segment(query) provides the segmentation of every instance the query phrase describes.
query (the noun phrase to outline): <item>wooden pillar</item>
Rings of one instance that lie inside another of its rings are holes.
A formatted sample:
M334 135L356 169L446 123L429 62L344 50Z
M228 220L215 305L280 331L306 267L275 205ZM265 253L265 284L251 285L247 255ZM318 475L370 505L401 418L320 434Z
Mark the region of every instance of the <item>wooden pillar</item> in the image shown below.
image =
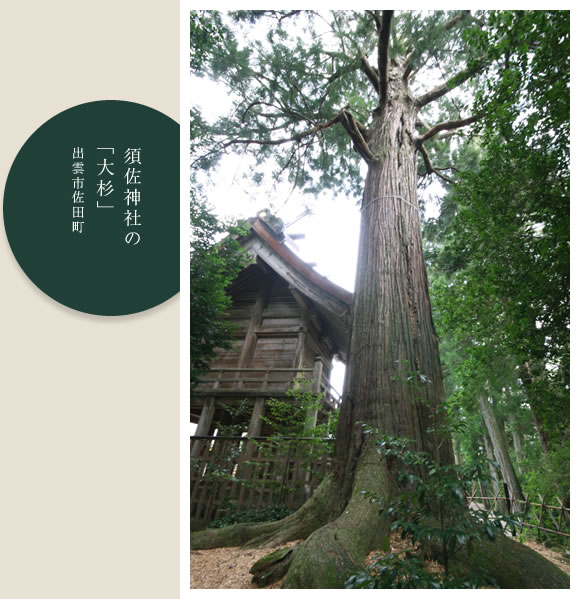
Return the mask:
M323 358L319 356L314 358L313 374L313 378L312 391L315 393L320 393L322 390L322 378L324 365Z
M241 354L239 359L238 366L241 369L251 367L254 353L257 341L256 328L260 326L263 317L263 313L269 301L272 289L273 281L271 277L267 275L264 279L256 300L248 326ZM262 421L261 417L265 412L265 398L258 398L254 400L253 408L248 431L248 437L256 437L260 435L262 428ZM248 441L241 460L243 462L249 461L253 457L255 448L252 442ZM241 463L239 473L240 478L246 478L247 474L247 468ZM243 388L243 383L239 383L239 388Z
M312 309L306 299L294 286L290 285L289 289L301 311L301 318L300 329L298 334L296 351L293 364L293 368L302 368L304 362L304 358L306 335L312 315Z
M247 479L249 475L248 465L246 463L254 458L257 449L254 443L250 439L255 438L260 436L262 429L263 422L262 417L265 413L265 397L257 398L254 402L253 410L248 431L248 441L245 449L241 457L240 464L240 468L238 477L241 479Z
M306 329L303 321L300 327L297 337L297 342L295 355L292 368L302 368L303 364L304 356L306 333Z
M322 390L322 379L324 364L323 359L318 355L314 360L312 383L311 389L312 393L319 394ZM306 431L315 427L316 425L318 409L318 403L313 406L307 411L304 430Z
M215 397L209 397L204 400L202 411L199 422L196 429L196 435L204 436L209 434L215 411ZM198 457L203 442L197 439L193 444L191 450L191 457Z
M251 365L256 344L257 339L256 334L256 329L261 323L263 312L268 302L271 293L272 285L272 279L268 277L264 279L264 283L258 293L257 297L248 326L241 353L238 362L238 368L249 368Z
M249 426L248 437L256 437L260 436L261 431L263 422L262 417L265 413L265 398L262 397L255 400L252 414Z

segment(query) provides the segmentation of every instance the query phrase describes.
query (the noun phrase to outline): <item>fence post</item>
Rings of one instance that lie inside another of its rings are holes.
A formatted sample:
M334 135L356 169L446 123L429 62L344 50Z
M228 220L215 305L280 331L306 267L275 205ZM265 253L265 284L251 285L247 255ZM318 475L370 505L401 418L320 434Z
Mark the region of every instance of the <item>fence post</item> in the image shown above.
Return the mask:
M499 511L501 511L501 505L499 501L499 490L498 490L495 495L494 498L494 504L493 502L494 509L496 509Z
M561 527L562 519L563 515L564 505L560 498L558 497L556 497L560 505L560 514L558 522L558 532L561 532Z
M541 494L538 494L541 500L540 513L538 524L538 526L537 537L539 541L541 537L541 532L540 527L542 526L542 522L543 512L545 504L545 500Z
M509 492L508 485L504 482L503 484L507 510L508 515L512 511L511 506L511 498Z
M262 429L263 422L262 418L265 414L266 408L266 399L262 397L255 400L247 435L250 440L247 443L243 456L243 461L246 462L254 458L256 448L253 441L251 441L252 438L260 436ZM247 469L245 466L241 471L241 475L245 478L248 474Z

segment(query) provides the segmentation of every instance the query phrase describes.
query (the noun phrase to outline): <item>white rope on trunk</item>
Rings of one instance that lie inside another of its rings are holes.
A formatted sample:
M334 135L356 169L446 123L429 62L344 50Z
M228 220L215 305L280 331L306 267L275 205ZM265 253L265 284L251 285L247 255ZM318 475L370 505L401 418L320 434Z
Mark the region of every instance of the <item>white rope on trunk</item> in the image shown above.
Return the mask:
M401 196L397 195L384 195L386 196L382 196L375 198L369 202L364 206L361 209L361 211L369 206L373 203L379 200L386 199L390 198L399 199L418 211L419 213L419 208Z

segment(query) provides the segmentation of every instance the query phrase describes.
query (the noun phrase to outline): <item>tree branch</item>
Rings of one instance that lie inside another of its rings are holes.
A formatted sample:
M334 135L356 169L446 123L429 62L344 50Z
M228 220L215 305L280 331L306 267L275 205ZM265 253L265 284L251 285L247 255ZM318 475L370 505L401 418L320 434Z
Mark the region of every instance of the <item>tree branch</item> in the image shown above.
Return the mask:
M414 49L411 49L406 56L403 63L403 75L402 77L403 81L408 81L412 70L412 58L414 53Z
M414 137L414 140L417 146L421 145L426 141L432 138L441 131L451 131L468 125L479 119L481 115L474 115L467 118L440 123L434 126L422 135Z
M331 127L344 120L343 111L341 111L329 120L319 124L293 136L281 139L273 140L264 140L246 139L242 138L238 139L234 139L222 145L220 150L224 150L233 145L265 145L272 146L299 141L306 137L313 135L320 131Z
M368 164L376 160L368 145L366 139L366 132L363 126L345 108L327 121L318 124L302 132L286 138L271 140L261 140L242 138L230 140L214 151L223 151L231 146L238 145L243 145L247 146L251 145L274 146L294 142L298 142L305 138L316 134L339 123L341 123L350 137L356 150Z
M454 88L468 80L483 68L483 62L479 62L467 67L463 70L459 72L441 85L424 94L416 100L416 104L419 109L445 95Z
M444 27L447 31L454 27L454 26L469 15L471 11L469 10L463 10L444 24Z
M362 123L360 123L357 119L353 117L354 123L355 123L358 130L361 134L363 138L367 143L369 138L369 133Z
M255 116L260 116L265 118L276 119L285 116L290 116L297 117L312 123L312 121L293 111L286 107L281 107L277 105L270 103L259 101L253 101L244 110L240 118L241 122L245 121L249 111L257 106L266 106L274 109L278 112L254 112Z
M445 181L451 184L454 184L454 181L450 179L441 173L439 169L436 169L433 165L425 148L423 144L418 145L418 149L422 156L424 161L426 172L428 174L435 174Z
M282 11L276 10L257 10L252 12L257 16L263 16L277 19L279 23L284 19L295 16L296 15L303 11L301 10Z
M382 15L381 26L379 31L378 48L378 65L379 87L379 110L386 104L387 97L388 75L388 59L389 57L388 50L392 20L394 11L389 11L383 10Z
M278 17L278 22L280 22L284 19L292 17L302 12L302 10L292 10L287 13L283 14L282 15Z
M455 136L453 135L457 135L462 131L458 130L450 130L440 135L437 135L436 140L439 141Z
M375 157L369 147L366 140L366 133L357 120L353 116L351 113L344 109L341 112L343 117L342 124L353 142L354 147L364 160L369 164L375 161Z
M379 18L377 13L373 10L368 10L364 11L371 15L375 23L377 29L377 33L381 28L381 22Z
M309 104L308 99L303 93L301 88L292 81L291 84L297 91L298 93L302 98L304 102L306 108L310 114L309 118L304 117L304 121L305 120L311 124L313 124L315 120L314 118L314 114Z
M368 61L367 57L361 53L361 58L362 70L367 76L377 93L380 93L379 86L379 78L377 69L372 66Z

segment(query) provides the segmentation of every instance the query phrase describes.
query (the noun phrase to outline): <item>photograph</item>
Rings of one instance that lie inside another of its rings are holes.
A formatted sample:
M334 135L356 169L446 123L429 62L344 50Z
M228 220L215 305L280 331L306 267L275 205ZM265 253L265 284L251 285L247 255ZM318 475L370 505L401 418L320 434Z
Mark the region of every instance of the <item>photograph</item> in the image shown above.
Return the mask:
M190 372L189 468L190 588L208 589L570 589L570 10L192 10L189 17L189 80L185 83L189 114Z

